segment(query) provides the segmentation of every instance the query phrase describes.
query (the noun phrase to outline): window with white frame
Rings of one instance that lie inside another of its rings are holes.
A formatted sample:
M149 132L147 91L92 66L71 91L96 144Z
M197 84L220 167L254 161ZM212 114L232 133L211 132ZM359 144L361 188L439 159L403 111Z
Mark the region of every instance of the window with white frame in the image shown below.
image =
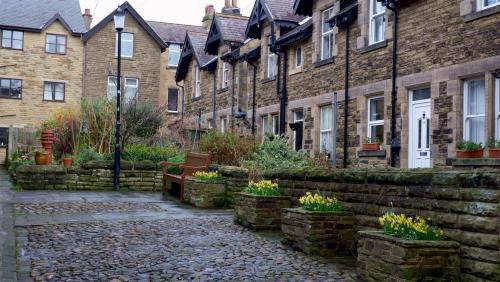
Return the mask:
M201 72L199 67L197 66L199 65L195 65L194 68L194 85L193 98L196 98L201 96Z
M297 47L295 50L295 68L298 68L302 66L302 49L301 47Z
M116 76L108 76L107 91L107 96L109 100L110 100L114 99L117 95L117 81Z
M133 56L133 50L134 34L132 33L128 33L124 32L122 33L121 42L121 56L127 58L132 58ZM118 56L118 33L116 33L115 48L115 56Z
M322 27L321 50L321 60L324 60L332 57L333 37L333 29L328 22L328 21L334 14L334 10L332 6L331 8L327 9L322 12Z
M324 106L320 108L320 151L327 154L331 155L333 151L333 120L332 122L333 114L333 109L331 105L327 105L329 106Z
M168 48L169 54L168 62L168 66L173 67L177 67L180 60L181 50L181 45L177 44L170 44Z
M369 142L378 142L383 143L384 131L384 96L379 96L377 97L373 97L368 99L368 131L367 135Z
M272 134L276 136L280 134L279 129L279 115L275 114L276 115L272 115Z
M464 82L464 140L485 144L486 138L485 134L486 130L486 104L485 81L482 79L476 79L474 80L468 80Z
M226 119L225 117L221 117L220 122L220 129L221 133L225 133L226 131L227 126L226 123Z
M381 3L376 0L370 0L370 10L369 39L369 43L372 44L379 43L385 39L386 17L386 9Z
M122 97L123 101L128 102L133 101L131 100L137 99L138 93L138 83L139 83L137 78L125 78L121 80L124 84L122 88L123 92ZM117 80L116 76L108 76L107 92L107 96L109 100L115 99L117 95Z
M221 88L223 89L228 87L229 85L229 74L230 70L229 67L229 63L225 62L223 62L222 67L222 83Z
M269 133L269 123L268 116L262 116L262 138L265 139Z
M495 138L496 140L500 140L500 78L498 79L496 79L495 88L495 117L496 129Z
M275 78L277 71L277 55L271 51L271 47L269 45L268 49L267 64L267 77L268 79L272 79Z
M179 100L179 89L174 88L170 88L168 89L167 98L167 111L172 113L176 113L178 112Z
M500 0L477 0L477 9L478 11L481 10L493 7L499 5L500 5Z
M60 82L46 82L48 81L44 82L44 87L43 100L46 101L50 101L63 102L65 99L65 84Z

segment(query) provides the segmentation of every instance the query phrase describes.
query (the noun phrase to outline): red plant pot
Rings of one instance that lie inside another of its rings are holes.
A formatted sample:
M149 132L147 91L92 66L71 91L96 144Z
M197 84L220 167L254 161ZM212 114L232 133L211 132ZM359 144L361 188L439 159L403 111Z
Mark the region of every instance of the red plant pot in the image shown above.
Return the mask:
M500 148L489 148L489 158L500 158Z
M64 167L69 168L71 167L73 162L73 158L63 158L62 160Z
M457 150L457 157L460 158L466 159L477 158L482 158L484 154L484 149L478 149L480 150L463 151Z
M380 144L376 143L372 143L368 144L362 144L362 150L365 151L376 151L380 150Z

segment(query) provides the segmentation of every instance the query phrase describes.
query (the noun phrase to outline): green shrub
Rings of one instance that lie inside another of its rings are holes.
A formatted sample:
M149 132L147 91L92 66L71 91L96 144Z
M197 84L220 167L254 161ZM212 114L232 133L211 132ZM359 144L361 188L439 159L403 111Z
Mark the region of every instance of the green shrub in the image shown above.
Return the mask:
M261 180L263 181L256 182L250 181L248 185L244 190L243 192L255 195L264 196L280 196L281 194L279 187L277 183L274 183L268 180Z
M471 151L483 149L483 144L481 143L476 143L472 141L459 141L457 144L457 150L464 151Z
M181 163L185 162L185 156L182 154L178 154L180 155L177 155L168 159L168 162L175 163ZM182 173L182 169L176 166L167 166L167 172L170 174L177 175L181 175Z
M105 159L103 155L98 153L92 148L79 148L75 157L75 164L77 165L81 165L86 163L90 161L100 160L104 160Z
M122 159L129 161L144 161L148 160L157 163L162 161L166 161L173 157L178 155L177 149L170 145L159 147L161 146L150 146L139 144L132 145L128 145L122 153Z
M8 172L12 174L16 172L17 168L24 165L34 165L35 163L32 156L29 154L25 154L19 151L17 151L13 153L12 159L8 164Z
M255 143L253 139L239 137L231 133L221 133L214 130L202 136L199 145L200 152L212 154L212 161L220 165L239 166L242 160L248 160L255 149Z
M262 171L277 169L289 169L306 168L311 166L308 160L307 152L303 151L295 151L289 146L284 138L276 137L271 140L267 140L257 147L250 160L245 162L244 165L250 169L254 169Z

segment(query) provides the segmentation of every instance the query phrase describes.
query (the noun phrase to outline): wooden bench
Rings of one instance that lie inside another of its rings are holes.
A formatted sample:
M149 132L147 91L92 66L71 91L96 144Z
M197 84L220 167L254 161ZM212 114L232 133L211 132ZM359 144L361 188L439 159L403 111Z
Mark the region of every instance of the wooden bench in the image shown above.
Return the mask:
M166 195L168 187L169 182L176 183L180 184L180 200L183 201L184 183L186 176L192 176L195 172L200 171L208 171L208 167L211 162L211 156L207 154L194 153L188 152L185 163L181 163L163 162L161 163L163 175L162 192L163 195ZM168 166L174 166L179 168L182 170L182 174L178 175L168 173Z

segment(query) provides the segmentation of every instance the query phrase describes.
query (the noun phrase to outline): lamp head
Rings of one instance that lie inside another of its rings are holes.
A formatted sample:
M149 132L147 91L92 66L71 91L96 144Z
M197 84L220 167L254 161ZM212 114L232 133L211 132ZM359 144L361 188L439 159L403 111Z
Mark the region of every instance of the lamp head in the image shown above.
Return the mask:
M118 7L115 12L114 15L115 30L123 30L125 22L125 14L124 10L120 7Z

